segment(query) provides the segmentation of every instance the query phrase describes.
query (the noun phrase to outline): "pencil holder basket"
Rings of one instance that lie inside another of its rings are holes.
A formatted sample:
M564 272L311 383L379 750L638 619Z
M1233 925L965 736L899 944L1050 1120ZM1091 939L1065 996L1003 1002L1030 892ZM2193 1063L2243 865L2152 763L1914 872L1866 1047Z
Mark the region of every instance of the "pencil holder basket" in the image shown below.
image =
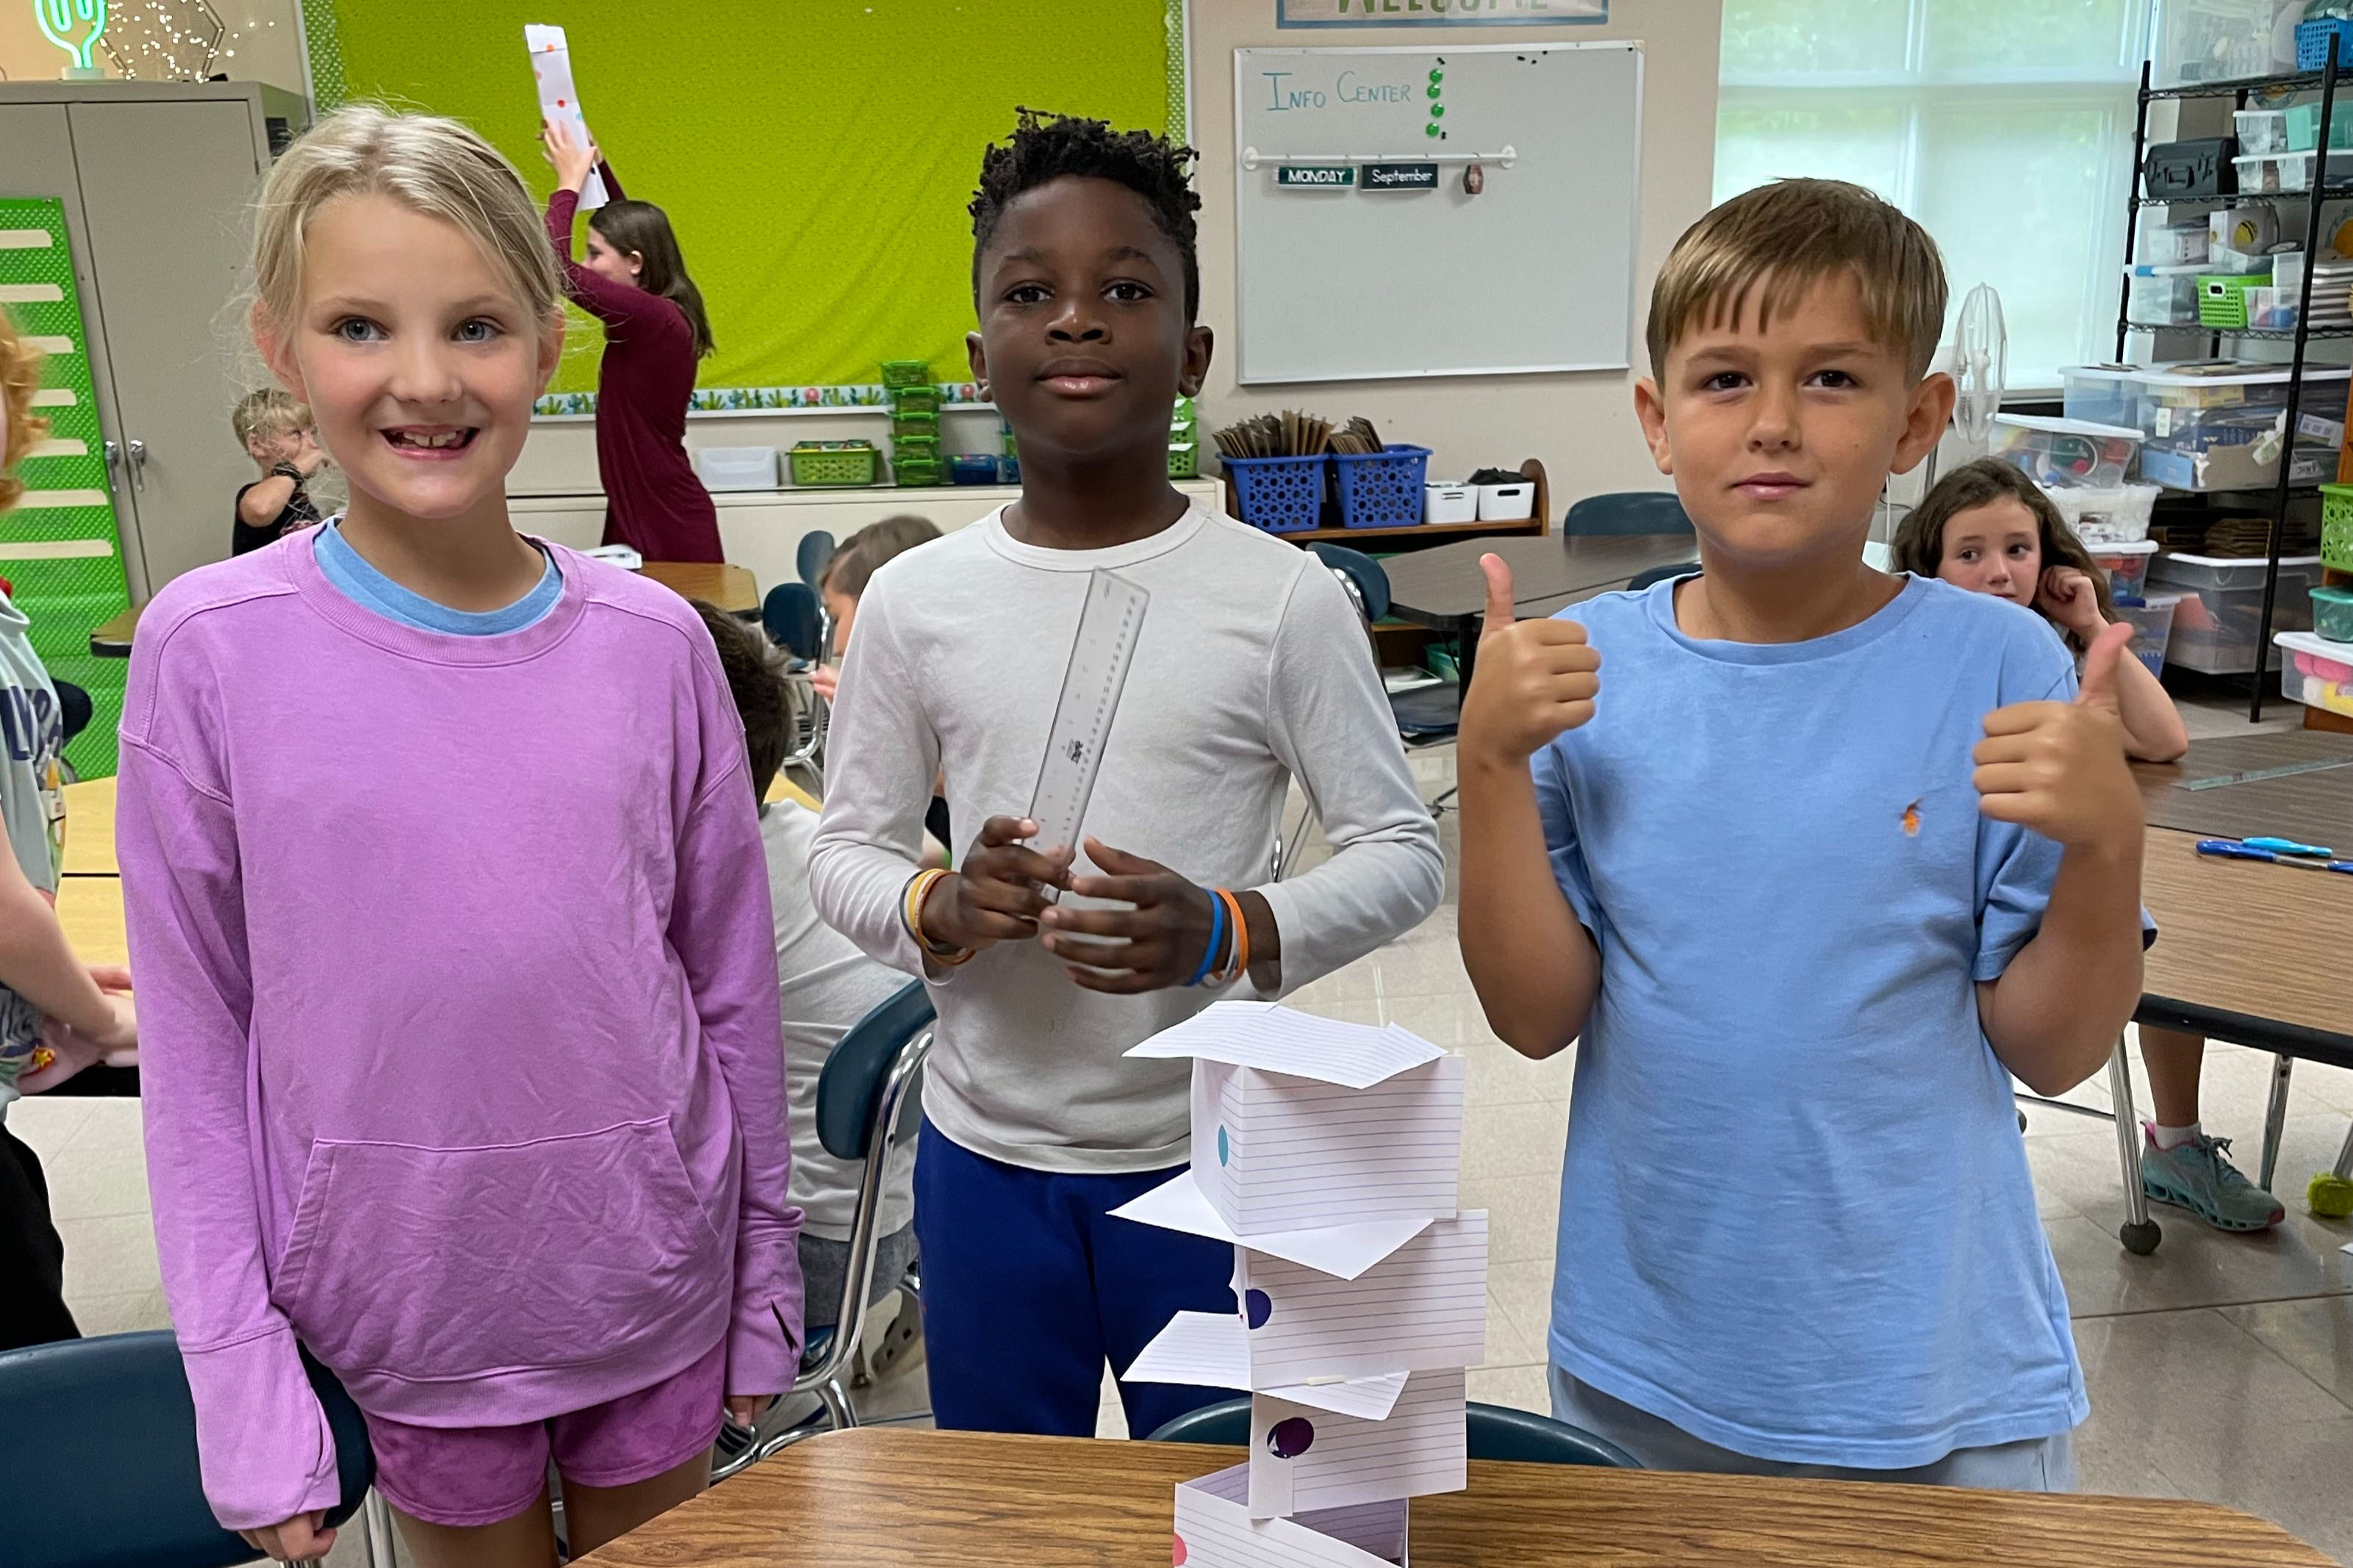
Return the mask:
M1321 456L1250 458L1222 458L1225 471L1232 479L1241 521L1272 533L1311 531L1319 525L1324 496L1327 458Z
M889 360L881 363L881 372L883 383L888 387L896 388L933 384L930 363L912 360Z
M2337 58L2340 68L2353 68L2353 22L2331 18L2298 23L2295 29L2297 70L2320 70L2327 63L2331 36L2338 37Z
M1390 444L1380 454L1332 454L1342 526L1351 529L1417 526L1423 521L1425 480L1430 449L1416 446Z
M797 443L788 454L792 480L797 487L868 486L875 483L877 451L869 442L860 441L838 443Z
M2353 485L2323 484L2318 487L2322 495L2320 556L2325 566L2336 571L2353 574Z

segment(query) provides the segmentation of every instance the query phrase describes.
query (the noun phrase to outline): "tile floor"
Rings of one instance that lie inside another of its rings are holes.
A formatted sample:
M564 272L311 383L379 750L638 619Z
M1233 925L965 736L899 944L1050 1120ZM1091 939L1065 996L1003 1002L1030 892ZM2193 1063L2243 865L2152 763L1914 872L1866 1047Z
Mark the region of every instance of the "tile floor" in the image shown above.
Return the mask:
M2086 1490L2205 1499L2267 1516L2341 1561L2353 1563L2353 1225L2314 1220L2300 1203L2306 1178L2332 1161L2353 1117L2353 1074L2307 1063L2297 1066L2277 1185L2290 1205L2286 1223L2263 1237L2221 1236L2178 1211L2157 1209L2166 1237L2153 1257L2133 1258L2115 1239L2122 1203L2114 1135L2107 1124L2046 1110L2031 1114L2027 1141L2045 1226L2073 1307L2094 1413L2076 1438ZM1336 1017L1401 1024L1470 1058L1462 1204L1491 1211L1493 1244L1487 1356L1469 1380L1472 1398L1545 1410L1544 1351L1561 1153L1569 1105L1570 1061L1526 1062L1488 1031L1458 961L1451 874L1447 904L1408 937L1300 993L1297 1005ZM42 1154L68 1249L68 1291L86 1333L164 1326L134 1102L37 1099L11 1108L8 1125ZM2270 1058L2236 1047L2211 1047L2203 1088L2208 1129L2238 1139L2252 1170L2269 1079ZM924 1404L919 1355L861 1397L871 1416L920 1411ZM2192 735L2245 733L2243 716L2220 702L2190 710ZM1452 784L1452 756L1441 749L1414 757L1428 796ZM2105 1080L2093 1080L2069 1098L2105 1108ZM1106 1397L1100 1430L1124 1433L1116 1402ZM337 1565L360 1563L353 1537L330 1555ZM1442 819L1451 864L1457 822Z

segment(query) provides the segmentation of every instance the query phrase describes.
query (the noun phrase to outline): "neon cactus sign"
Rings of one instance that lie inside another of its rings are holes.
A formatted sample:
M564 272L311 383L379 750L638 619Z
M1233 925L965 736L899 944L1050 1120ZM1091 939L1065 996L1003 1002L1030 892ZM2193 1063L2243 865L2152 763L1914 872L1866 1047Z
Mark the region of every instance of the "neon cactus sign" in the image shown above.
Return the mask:
M108 18L105 0L33 0L34 18L46 39L72 57L71 75L99 75L92 60L92 52L105 31ZM85 37L75 37L85 26L88 30Z

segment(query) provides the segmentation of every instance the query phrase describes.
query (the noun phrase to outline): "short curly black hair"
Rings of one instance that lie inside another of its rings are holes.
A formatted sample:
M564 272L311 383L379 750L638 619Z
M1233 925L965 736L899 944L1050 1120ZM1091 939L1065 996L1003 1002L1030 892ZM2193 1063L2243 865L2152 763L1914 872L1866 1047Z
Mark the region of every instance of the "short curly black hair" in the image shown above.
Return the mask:
M1202 204L1189 184L1189 164L1199 156L1195 150L1144 131L1117 132L1103 121L1058 115L1050 117L1025 107L1018 109L1018 126L1007 143L990 145L984 153L980 184L969 206L975 237L974 281L977 291L980 258L989 245L1006 207L1018 195L1060 176L1072 175L1105 179L1125 186L1144 198L1158 227L1176 246L1181 257L1187 322L1198 319L1200 295L1195 213Z

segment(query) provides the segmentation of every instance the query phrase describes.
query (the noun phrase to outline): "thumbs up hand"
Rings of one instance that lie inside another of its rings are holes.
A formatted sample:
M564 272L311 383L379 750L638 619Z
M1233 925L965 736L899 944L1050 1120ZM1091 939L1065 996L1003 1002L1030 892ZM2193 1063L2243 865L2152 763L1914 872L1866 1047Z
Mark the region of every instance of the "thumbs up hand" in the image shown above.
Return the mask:
M1462 698L1458 743L1463 752L1484 763L1519 765L1556 737L1589 721L1599 688L1600 654L1587 643L1585 628L1575 621L1555 619L1515 621L1512 576L1507 563L1491 553L1480 559L1487 585L1487 601L1472 686Z
M2106 626L2087 650L2078 693L2072 704L2047 700L2015 704L1997 710L1984 719L1985 739L1975 747L1973 781L1985 816L2025 826L2067 847L2122 851L2137 845L2142 832L2142 804L2127 766L2117 691L2119 662L2134 630L2126 622Z

